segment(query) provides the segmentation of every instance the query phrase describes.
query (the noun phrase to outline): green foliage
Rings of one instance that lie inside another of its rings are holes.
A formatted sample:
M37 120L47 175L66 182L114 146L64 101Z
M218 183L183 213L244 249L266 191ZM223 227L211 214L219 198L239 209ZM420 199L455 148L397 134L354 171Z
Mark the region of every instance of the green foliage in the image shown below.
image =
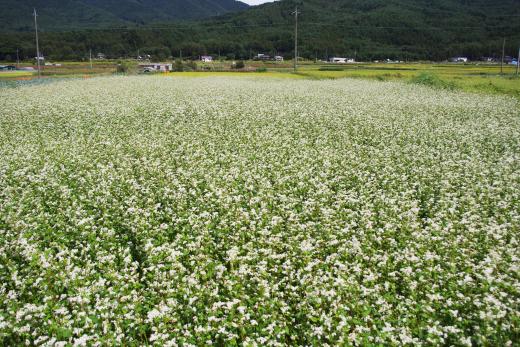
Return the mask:
M515 56L520 40L520 21L506 20L504 16L520 16L520 7L516 6L516 0L505 0L497 7L494 0L480 0L462 2L458 0L437 0L433 2L424 0L354 1L350 0L307 0L300 3L301 14L300 38L300 56L309 59L337 56L355 57L360 61L388 59L408 61L421 59L440 61L456 55L464 55L474 60L484 56L497 56L501 53L502 37L507 37L506 54ZM94 17L68 15L65 25L72 26L76 31L53 32L52 24L58 22L62 12L77 11L66 4L54 4L59 13L45 20L45 10L41 14L42 27L41 44L44 54L53 59L84 59L89 49L107 54L110 58L135 57L137 49L146 50L158 61L182 51L184 57L194 57L205 54L226 56L230 59L247 59L256 53L277 54L287 57L293 55L294 45L293 38L294 18L290 15L298 1L284 0L202 21L170 23L170 18L153 17L153 22L147 17L151 12L143 11L132 24L126 22L121 25L118 18L106 11ZM23 57L34 57L34 39L31 23L18 27L26 32L0 34L0 61L7 55L15 56L17 47ZM6 24L12 19L1 17L6 13L12 13L10 17L31 20L30 13L32 8L16 14L23 6L18 4L12 8L4 9L0 15L0 22L5 24L4 30L15 30L18 26ZM124 29L113 30L105 29L108 23L110 27L126 25ZM165 4L160 10L167 13L170 5ZM131 14L135 11L122 5L124 10ZM188 9L181 9L175 13L187 13ZM77 31L86 28L96 29L85 31ZM158 20L169 24L157 24Z
M445 89L452 90L456 88L456 86L453 82L449 82L442 79L436 75L427 72L423 72L412 78L411 82L413 83L440 89Z
M234 64L235 69L241 69L245 68L245 64L244 61L240 60L241 61L236 62L235 66Z
M517 99L417 88L401 83L346 79L333 81L268 78L243 74L217 78L176 78L141 76L76 79L0 90L0 346L209 346L517 346L518 337L518 231L520 227L520 185L517 156L520 151L520 122Z
M211 17L217 14L222 14L247 8L246 4L232 0L215 0L211 1L199 0L149 0L145 1L125 0L110 0L106 1L96 0L76 0L72 1L52 0L39 1L27 0L2 0L0 3L2 7L0 14L0 31L25 30L33 28L33 18L31 17L33 6L37 7L40 22L42 30L76 30L80 28L97 28L119 26L131 26L178 20L197 19Z
M259 73L262 73L267 72L267 68L263 67L260 67L255 70L255 71Z
M186 67L190 70L193 71L197 71L198 67L196 62L194 61L188 61L190 62L186 63Z
M178 72L182 72L184 71L184 67L183 62L179 59L175 60L175 61L173 65L173 71Z
M117 73L123 74L127 74L128 73L130 69L130 65L128 62L124 61L118 61L117 66L117 70L116 68Z
M340 67L322 67L317 70L321 71L344 71L344 69Z

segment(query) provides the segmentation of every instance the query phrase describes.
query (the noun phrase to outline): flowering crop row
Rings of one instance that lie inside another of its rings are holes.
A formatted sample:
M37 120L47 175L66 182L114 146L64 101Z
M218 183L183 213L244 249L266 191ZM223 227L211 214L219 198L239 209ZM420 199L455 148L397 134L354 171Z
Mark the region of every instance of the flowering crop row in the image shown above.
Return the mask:
M511 345L520 340L519 230L520 226L520 106L517 100L438 91L410 85L352 80L316 81L234 78L201 78L109 77L0 90L0 344L57 346L174 345L317 345Z

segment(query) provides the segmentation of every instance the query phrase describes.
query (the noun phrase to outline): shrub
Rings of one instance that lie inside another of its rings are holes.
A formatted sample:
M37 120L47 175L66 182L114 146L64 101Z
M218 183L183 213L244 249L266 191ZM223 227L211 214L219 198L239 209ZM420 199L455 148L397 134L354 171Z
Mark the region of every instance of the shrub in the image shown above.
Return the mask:
M179 59L177 59L174 63L173 67L173 71L179 72L183 72L184 71L184 67L183 62Z
M257 72L261 73L266 72L267 72L267 68L263 67L259 67L261 68L257 68L256 71Z
M124 61L118 61L117 68L116 70L117 72L118 73L124 74L128 73L130 67L129 63L128 63Z
M241 69L245 68L245 64L244 61L240 60L241 61L236 62L235 67L235 69Z
M343 71L344 69L340 67L323 67L319 68L319 71Z
M428 86L433 88L442 89L452 90L456 88L455 84L453 82L449 82L442 79L436 75L424 72L412 78L411 82L417 84Z
M195 71L198 69L197 64L195 61L189 61L186 65L190 70Z

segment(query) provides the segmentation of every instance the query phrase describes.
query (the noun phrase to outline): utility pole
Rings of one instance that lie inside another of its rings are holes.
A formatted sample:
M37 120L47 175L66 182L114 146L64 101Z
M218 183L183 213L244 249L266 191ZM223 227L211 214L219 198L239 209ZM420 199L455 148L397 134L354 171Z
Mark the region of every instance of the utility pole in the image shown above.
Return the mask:
M20 60L19 59L19 50L17 47L17 69L19 69Z
M292 14L296 15L295 16L295 38L294 36L295 42L295 48L294 67L294 72L297 72L298 62L298 15L301 13L298 11L298 7L296 6L295 10Z
M92 51L90 48L89 55L90 67L91 71L93 69L92 58Z
M516 70L516 74L518 77L519 73L520 59L520 47L519 49L517 61Z
M35 7L34 9L34 13L35 29L36 39L37 57L38 76L38 78L41 78L40 56L39 45L38 33L37 18L37 13Z
M506 40L504 37L503 42L502 51L501 64L500 73L502 76L503 72L503 68L505 52L505 46Z

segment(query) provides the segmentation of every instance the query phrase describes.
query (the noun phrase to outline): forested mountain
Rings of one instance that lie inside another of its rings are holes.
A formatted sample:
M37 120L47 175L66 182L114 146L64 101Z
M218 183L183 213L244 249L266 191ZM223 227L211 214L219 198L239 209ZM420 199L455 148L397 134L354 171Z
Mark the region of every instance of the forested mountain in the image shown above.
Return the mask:
M143 25L158 22L164 22L176 20L198 19L208 17L221 15L233 11L244 10L249 6L243 2L232 0L0 0L0 30L5 31L30 30L33 28L33 20L31 16L35 7L38 11L40 28L44 31L67 30L76 30L82 28L98 28L111 27L115 25Z
M290 57L293 53L294 17L292 13L297 5L301 13L299 17L300 55L309 58L337 55L356 57L361 60L390 58L408 60L419 59L442 60L455 55L464 55L474 58L499 55L502 47L502 39L506 37L506 54L516 54L520 40L520 0L395 0L281 0L234 13L192 22L172 22L156 23L138 27L128 25L123 28L116 21L109 30L95 29L70 32L42 32L41 37L42 52L54 59L73 59L84 58L90 48L114 58L135 56L138 50L154 55L156 59L162 60L179 56L182 49L184 57L204 54L221 55L233 58L246 58L255 53L275 53ZM25 56L34 56L33 33L4 33L0 38L0 58L13 55L19 47Z

